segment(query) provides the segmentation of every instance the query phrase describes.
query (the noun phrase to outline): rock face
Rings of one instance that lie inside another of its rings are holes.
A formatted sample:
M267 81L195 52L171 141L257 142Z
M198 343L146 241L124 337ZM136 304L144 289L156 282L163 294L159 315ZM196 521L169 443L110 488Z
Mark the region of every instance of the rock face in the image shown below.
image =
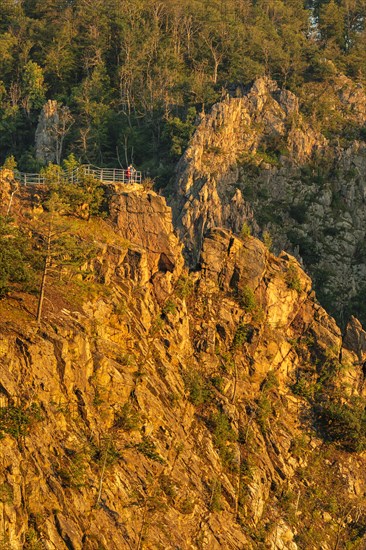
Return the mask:
M331 117L341 116L350 137L342 141L325 137L301 115L297 98L289 91L279 90L273 81L259 78L243 98L229 98L214 106L210 114L203 117L189 146L178 167L177 178L178 199L173 206L178 228L186 248L186 255L192 264L197 261L205 232L214 227L226 227L239 234L244 222L249 223L257 236L265 229L271 233L276 250L287 249L302 259L319 284L322 300L331 307L341 321L347 316L350 300L361 301L366 271L364 247L366 220L365 197L366 145L352 136L362 137L362 128L366 121L365 110L366 100L364 90L343 76L337 76L331 84L328 109Z
M284 163L283 165L267 167L252 178L248 178L243 168L240 185L243 189L243 194L251 197L250 201L260 226L269 230L278 246L295 251L315 278L323 302L329 305L343 323L352 310L352 303L356 304L362 302L362 298L366 268L366 259L364 248L366 214L365 203L365 190L366 148L364 143L356 142L345 149L335 147L332 155L325 164L312 162L297 169Z
M310 128L302 119L299 113L297 98L289 91L278 89L276 83L266 78L261 78L255 82L248 94L241 98L228 98L213 107L211 113L203 117L189 146L177 168L177 184L178 198L173 206L180 233L186 245L188 255L191 261L197 260L203 236L206 230L216 226L229 226L234 231L239 232L244 221L252 218L251 207L244 201L242 191L238 185L241 165L257 155L266 158L264 154L270 143L276 142L278 146L287 146L291 156L300 162L305 161L324 146L327 140Z
M357 354L358 357L361 364L364 364L366 360L366 334L362 327L361 323L355 317L351 317L351 318L346 328L344 339L345 347Z
M339 327L316 301L310 281L294 257L284 253L275 258L255 237L238 238L226 229L212 229L203 240L199 271L189 274L183 269L179 243L173 235L170 214L163 200L154 193L127 189L111 198L110 208L116 231L115 241L109 225L100 220L94 236L100 248L94 259L79 272L85 286L99 284L99 293L94 298L81 300L76 279L67 281L68 309L56 298L62 289L58 279L50 290L52 301L40 329L29 312L34 308L34 298L25 294L0 302L0 500L1 504L0 527L6 548L88 549L233 549L333 549L357 540L360 549L365 546L365 459L355 448L356 440L345 430L344 441L338 432L329 432L325 416L328 400L360 398L364 391L364 374L359 359L363 349L363 337L350 336L344 349ZM101 244L101 235L109 229L107 244ZM93 227L90 222L78 221L90 231ZM156 288L169 289L165 298ZM352 335L361 330L355 320Z
M60 105L56 100L48 100L44 106L40 115L35 137L36 158L44 164L53 163L60 164L64 139L71 127L73 122L73 118L68 107Z
M134 251L130 253L135 257L135 261L140 261L140 257L146 261L146 274L143 280L145 283L152 280L158 300L163 301L171 294L174 284L177 280L183 268L183 259L181 253L182 247L174 233L170 208L166 206L165 199L150 191L141 191L141 186L124 186L125 192L117 188L117 193L113 194L110 201L110 219L116 224L118 233L130 243L134 244Z
M54 100L49 100L44 106L40 115L35 137L36 155L37 159L46 164L56 162L56 145L55 128L57 128L59 124L58 102Z
M141 188L136 191L128 190L124 192L118 191L110 201L110 219L117 227L119 232L124 238L147 251L148 257L148 264L151 277L160 270L164 272L173 273L182 269L181 246L174 232L172 223L171 210L166 206L165 199L151 191L141 192Z

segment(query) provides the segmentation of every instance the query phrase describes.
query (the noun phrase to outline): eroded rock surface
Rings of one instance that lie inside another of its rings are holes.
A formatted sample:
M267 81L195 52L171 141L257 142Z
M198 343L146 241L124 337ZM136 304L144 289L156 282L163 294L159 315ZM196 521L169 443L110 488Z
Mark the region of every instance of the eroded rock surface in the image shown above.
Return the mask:
M230 97L214 106L211 112L203 117L188 147L177 168L177 184L178 198L174 203L174 210L183 240L186 244L188 256L192 261L197 260L204 232L212 227L229 226L234 231L240 231L244 221L253 218L250 207L243 199L242 192L237 184L240 177L240 164L261 151L265 151L270 142L284 140L292 157L301 162L310 157L325 145L326 140L303 121L299 113L297 98L289 91L279 90L275 82L266 78L256 80L246 97L236 98Z
M364 545L366 479L363 455L350 447L355 441L326 440L318 408L337 395L359 397L365 376L358 357L363 353L361 339L354 338L345 350L339 328L315 299L310 280L293 257L285 253L276 258L255 237L237 238L229 230L213 229L204 239L199 270L190 274L183 270L179 243L172 234L170 214L162 199L151 193L129 189L112 198L111 210L116 229L127 240L122 246L110 241L102 246L93 261L81 267L80 276L104 286L105 292L66 308L56 300L60 285L52 289L53 309L49 305L40 329L32 317L33 297L25 295L0 301L0 427L3 437L0 441L0 528L7 548L19 550L35 543L50 550L73 549L210 549L307 548L330 550L357 538L361 549ZM161 269L159 256L164 253L175 267ZM170 290L164 297L157 293L157 276L160 287ZM70 279L67 290L71 301L75 283Z
M214 106L209 114L203 116L189 145L178 166L176 182L178 197L172 199L173 207L178 229L185 246L186 256L193 266L197 262L205 233L215 227L226 227L239 234L245 222L250 225L254 234L259 235L265 230L271 233L276 251L286 249L301 259L314 278L322 300L344 323L353 305L362 301L366 268L364 245L366 221L365 195L366 151L363 135L366 99L364 89L343 76L336 76L329 84L329 89L323 91L328 103L329 117L342 118L347 138L342 139L326 137L320 133L315 120L306 120L300 111L298 98L289 91L279 89L273 81L263 78L256 81L244 97L229 97Z
M61 160L64 140L71 127L74 120L68 107L62 105L56 100L48 100L45 104L40 114L35 136L35 141L36 157L42 164L55 163L60 164Z

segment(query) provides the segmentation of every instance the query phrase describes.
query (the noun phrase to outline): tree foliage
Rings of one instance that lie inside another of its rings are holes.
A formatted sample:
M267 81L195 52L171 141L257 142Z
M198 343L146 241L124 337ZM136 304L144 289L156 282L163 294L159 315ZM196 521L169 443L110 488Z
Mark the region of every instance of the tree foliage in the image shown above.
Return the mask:
M22 233L20 229L13 224L8 218L0 217L0 297L4 296L9 290L11 283L21 283L26 284L32 281L34 274L32 264L34 258L32 253L29 239Z
M266 74L297 92L304 83L328 79L325 61L331 61L336 71L342 71L364 83L366 71L365 29L366 0L224 0L127 0L63 1L49 0L0 0L0 163L10 154L14 154L21 169L34 169L34 133L41 107L45 99L56 99L69 109L74 122L65 142L65 154L74 151L80 160L106 165L132 161L155 176L165 177L185 147L191 133L195 115L221 97L223 89L246 85L255 77Z

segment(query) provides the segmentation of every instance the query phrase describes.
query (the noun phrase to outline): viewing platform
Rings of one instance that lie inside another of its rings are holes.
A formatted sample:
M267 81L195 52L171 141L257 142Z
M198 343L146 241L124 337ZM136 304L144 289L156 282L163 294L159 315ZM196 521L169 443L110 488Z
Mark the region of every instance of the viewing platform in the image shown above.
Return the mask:
M110 183L133 184L137 183L141 185L142 179L142 172L134 170L121 169L117 168L100 168L89 164L87 165L81 165L72 171L67 171L61 170L57 176L58 178L57 182L66 181L70 183L77 183L81 180L82 176L91 176L97 180L107 184ZM15 170L14 173L14 178L21 184L25 186L30 185L45 185L49 183L46 176L41 173L26 173Z

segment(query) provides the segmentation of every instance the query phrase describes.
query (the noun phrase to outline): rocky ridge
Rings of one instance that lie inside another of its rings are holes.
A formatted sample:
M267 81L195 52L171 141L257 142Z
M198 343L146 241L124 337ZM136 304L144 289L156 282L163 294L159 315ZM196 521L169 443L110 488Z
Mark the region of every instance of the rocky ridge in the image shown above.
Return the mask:
M341 120L349 135L347 139L324 137L316 120L306 119L301 113L298 98L289 91L279 89L276 83L266 78L258 79L243 97L229 97L214 106L210 113L203 116L187 150L178 165L176 184L178 199L173 198L172 203L179 232L185 244L187 257L192 264L198 261L204 233L212 227L226 227L238 234L246 221L258 237L265 229L271 233L276 251L287 249L303 261L314 277L322 294L322 300L331 306L341 321L346 319L351 299L360 304L366 267L364 248L366 212L365 207L365 168L366 150L364 141L360 140L366 120L364 89L343 76L336 76L330 83L329 90L323 91L330 117Z
M75 281L69 280L65 288L56 284L47 290L54 306L47 305L41 328L33 321L34 298L18 291L1 301L0 378L0 463L1 531L5 548L88 549L259 549L328 549L351 542L356 549L364 546L366 480L363 455L357 451L356 439L342 440L339 433L327 433L327 402L341 405L337 396L341 391L343 401L363 398L365 391L363 365L365 334L355 319L344 342L335 321L318 305L309 279L293 256L283 253L277 258L255 237L238 238L225 229L213 228L203 239L199 270L189 274L184 267L180 245L172 230L170 212L162 198L140 189L115 190L109 200L114 229L100 219L95 237L100 246L94 259L80 268L79 279L99 289L95 297L72 302ZM30 209L28 216L37 216L39 211ZM55 298L64 292L64 302ZM101 236L109 230L107 242Z

